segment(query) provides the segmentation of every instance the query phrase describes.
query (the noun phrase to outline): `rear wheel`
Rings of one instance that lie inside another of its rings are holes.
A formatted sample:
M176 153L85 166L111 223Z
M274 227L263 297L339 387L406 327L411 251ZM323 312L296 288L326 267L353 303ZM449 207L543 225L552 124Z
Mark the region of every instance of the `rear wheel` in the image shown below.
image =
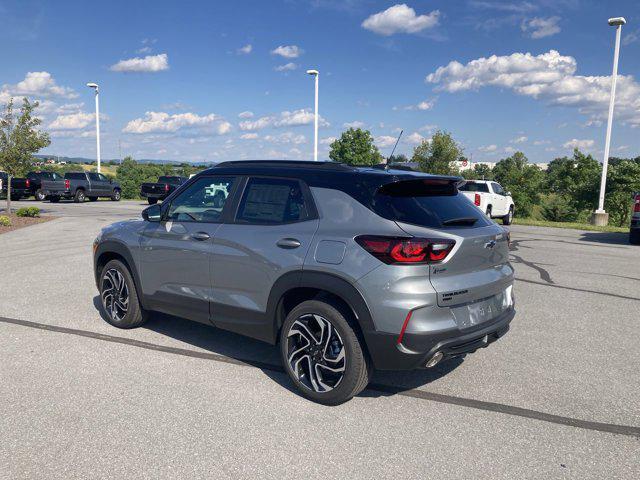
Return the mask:
M507 215L505 215L502 219L503 225L511 225L511 224L513 220L514 209L513 206L511 206Z
M336 308L322 301L313 300L303 302L291 311L284 322L280 335L281 358L288 374L302 395L311 400L326 405L337 405L347 401L362 391L368 383L371 370L367 356L356 333L345 317Z
M53 203L58 203L60 201L60 197L58 196L50 196L49 199L50 202Z
M39 201L43 201L46 199L46 195L41 191L43 190L39 190L35 192L35 200Z
M121 192L119 189L115 189L112 194L111 199L113 201L120 201L121 197Z
M101 302L104 313L108 322L116 327L126 329L138 327L146 321L147 317L146 313L141 307L138 296L132 276L127 266L119 260L112 260L106 264L102 270L100 280L100 290Z
M83 203L85 200L85 191L80 189L76 191L74 198L74 202L77 203Z
M629 238L629 242L632 244L636 245L640 245L640 229L635 229L630 231Z
M153 205L157 203L158 201L158 199L156 198L147 198L148 202L149 205Z

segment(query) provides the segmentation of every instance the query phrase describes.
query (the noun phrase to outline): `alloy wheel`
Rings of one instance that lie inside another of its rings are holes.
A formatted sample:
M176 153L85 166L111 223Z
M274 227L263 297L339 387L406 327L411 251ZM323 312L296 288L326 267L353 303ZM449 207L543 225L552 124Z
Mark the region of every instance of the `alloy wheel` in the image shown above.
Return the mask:
M333 325L325 318L316 314L305 314L300 317L291 325L287 337L287 359L289 366L295 377L304 387L318 393L324 393L332 390L338 386L343 379L346 367L345 347L341 337Z
M126 282L122 273L116 269L110 269L103 275L102 284L102 291L101 296L103 305L106 311L110 316L112 320L121 321L127 314L129 303L129 294Z

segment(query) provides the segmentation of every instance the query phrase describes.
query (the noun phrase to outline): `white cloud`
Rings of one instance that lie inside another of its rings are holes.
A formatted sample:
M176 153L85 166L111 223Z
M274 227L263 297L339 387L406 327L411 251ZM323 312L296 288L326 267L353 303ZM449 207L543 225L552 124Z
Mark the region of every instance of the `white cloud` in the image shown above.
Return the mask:
M507 153L515 153L517 150L514 148L510 146L508 146L504 148L504 152Z
M289 63L281 65L274 67L274 70L279 72L286 71L291 71L297 69L297 64L293 63L294 62L289 62Z
M570 140L563 144L563 148L572 150L576 148L583 150L587 149L591 149L594 145L594 140L590 139L574 139L576 138Z
M404 140L407 143L415 145L421 144L424 139L426 138L417 132L413 132L405 137Z
M288 59L297 58L304 53L304 50L295 45L288 46L279 46L270 52L273 55L278 55Z
M515 144L519 144L527 142L528 138L528 137L523 135L510 140L510 143Z
M430 133L436 130L437 129L437 125L433 124L426 124L418 129L419 131L423 131L429 133Z
M304 135L300 134L297 135L292 132L286 132L279 135L265 135L264 140L271 143L282 144L293 144L297 145L301 144L306 143L306 138Z
M43 97L59 97L71 99L79 96L72 88L59 86L49 72L43 71L39 72L28 72L23 80L14 85L4 84L0 90L0 98L4 101L12 96Z
M322 145L329 145L338 139L335 137L329 136L331 137L326 137L319 140L319 143Z
M439 20L440 13L437 9L425 15L417 15L414 9L404 4L397 4L383 11L377 13L370 16L362 22L361 26L364 28L380 35L389 36L398 33L405 33L412 34L437 25Z
M561 29L559 25L560 17L554 16L555 17L543 18L537 17L530 19L523 20L521 27L522 31L528 34L533 39L539 39L555 35L561 31Z
M386 148L394 145L398 137L383 135L381 136L375 137L374 141L376 145L380 148Z
M169 69L168 56L165 52L162 54L145 56L144 58L137 57L120 61L110 67L110 71L123 72L157 72L167 70Z
M219 116L212 113L208 115L202 116L192 113L171 114L164 112L155 112L151 111L145 113L145 117L132 120L124 127L123 132L137 134L160 133L175 133L183 129L198 129L204 134L213 134L222 135L228 133L231 129L231 124L221 119Z
M486 9L490 9L513 13L526 13L534 11L538 9L538 6L528 1L516 2L493 1L475 0L471 0L469 3L471 7Z
M640 31L633 31L628 33L624 36L622 40L622 44L625 46L632 44L636 42L640 39Z
M478 89L482 87L492 86L514 90L517 94L545 100L550 104L578 108L579 112L594 120L606 118L611 82L610 76L588 76L576 75L577 63L573 57L560 55L556 50L535 56L529 53L516 53L506 56L493 56L470 61L465 65L455 61L441 67L426 77L426 82L437 84L437 89L452 92ZM616 118L623 122L632 126L640 126L640 84L630 75L619 75L618 80Z
M242 131L260 130L272 125L275 117L270 116L266 116L257 119L257 120L239 122L239 126Z
M59 115L55 120L50 123L48 128L52 130L77 130L82 129L93 123L95 120L95 114L80 112L75 113Z
M478 148L479 151L487 153L494 152L497 150L497 145L493 144L489 144L491 145L482 146Z
M252 118L254 116L253 112L249 111L244 111L240 113L239 112L238 117L244 119L248 118Z
M550 141L546 140L537 140L532 143L536 146L546 145L551 143Z
M405 110L416 110L423 111L430 110L435 104L435 100L433 99L431 100L426 100L422 101L417 104L404 107Z
M246 140L253 140L258 138L260 136L256 133L247 133L240 135L240 138Z
M313 123L314 119L314 113L306 108L293 111L284 111L277 115L273 115L261 117L255 120L248 120L239 123L240 129L244 131L260 130L269 127L279 128L306 125ZM319 125L324 126L329 126L329 124L321 115L319 121Z
M352 128L356 129L365 127L365 123L360 121L353 121L351 122L347 122L343 124L343 128Z
M248 44L244 46L237 49L236 53L239 55L247 55L251 53L253 48L251 44Z

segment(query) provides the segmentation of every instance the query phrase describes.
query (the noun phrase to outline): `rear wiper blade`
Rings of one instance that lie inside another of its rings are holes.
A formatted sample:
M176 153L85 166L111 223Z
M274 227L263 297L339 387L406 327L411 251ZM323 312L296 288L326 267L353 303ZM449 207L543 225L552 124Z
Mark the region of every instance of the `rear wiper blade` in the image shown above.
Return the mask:
M455 218L443 221L443 225L472 225L477 222L477 218L471 217L462 217L458 218Z

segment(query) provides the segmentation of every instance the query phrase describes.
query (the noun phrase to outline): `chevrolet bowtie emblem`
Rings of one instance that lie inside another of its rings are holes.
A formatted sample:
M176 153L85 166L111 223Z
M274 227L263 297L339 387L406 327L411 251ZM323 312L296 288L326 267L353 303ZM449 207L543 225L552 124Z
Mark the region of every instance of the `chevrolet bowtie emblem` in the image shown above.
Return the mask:
M494 248L496 244L496 241L494 240L492 240L488 242L484 245L485 248L490 249Z

